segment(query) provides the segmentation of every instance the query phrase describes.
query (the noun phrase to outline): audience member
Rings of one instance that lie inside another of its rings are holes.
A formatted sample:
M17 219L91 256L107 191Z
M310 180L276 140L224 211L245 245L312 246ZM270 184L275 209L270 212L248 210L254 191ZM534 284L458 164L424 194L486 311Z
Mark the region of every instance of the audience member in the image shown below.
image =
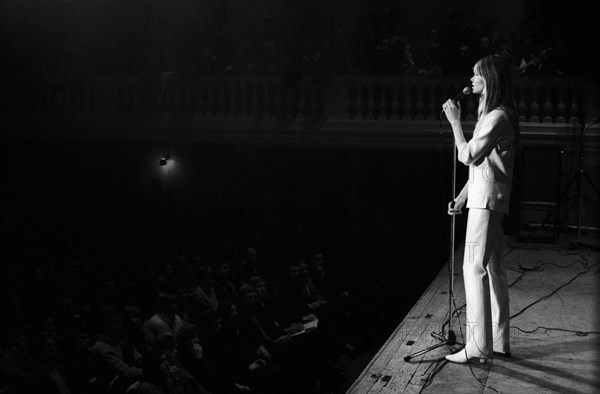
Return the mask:
M165 260L159 263L157 272L155 287L159 292L166 292L175 293L178 291L179 285L178 276L175 269L174 264L170 261Z
M234 283L234 279L231 273L230 264L225 261L221 261L216 267L214 271L214 279L213 286L215 290L215 294L218 300L223 301L236 302L238 298L237 290L238 286Z
M146 344L148 350L153 350L163 351L175 349L176 345L176 340L178 333L182 330L186 323L177 313L177 299L175 295L171 293L167 293L163 292L158 295L156 301L156 311L145 323L143 327L144 329Z
M175 355L167 351L162 351L154 349L148 352L144 358L143 367L144 373L136 389L132 390L128 393L143 394L209 394L200 383L189 375L181 366Z
M103 391L116 394L125 393L130 386L138 381L142 374L141 364L143 356L126 337L122 334L123 320L123 314L119 307L114 305L105 305L100 308L98 324L99 334L91 350L95 356L98 367L98 385Z
M145 354L147 350L146 346L143 314L141 308L137 305L132 304L124 306L123 310L123 326L122 333L135 347L140 353Z
M236 257L232 260L230 265L231 279L238 288L240 286L253 276L258 276L265 277L269 270L265 256L261 256L255 247L248 245L235 252Z
M58 348L56 339L47 333L34 334L31 342L34 356L38 366L38 374L36 381L36 386L31 392L41 392L51 394L74 394L73 388L69 384L66 377L61 358L61 354Z
M557 70L552 68L551 56L552 52L552 48L547 45L540 43L536 48L521 59L519 66L520 75L554 75Z
M264 310L260 308L257 302L257 293L256 288L248 284L243 284L239 290L239 319L240 331L243 336L244 343L251 349L257 349L262 345L268 346L286 341L290 338L282 329L278 330L277 322L270 319L266 313L262 314Z
M280 341L285 341L288 336L286 329L290 329L294 331L293 327L299 327L299 325L287 327L283 327L280 322L275 308L276 304L273 298L272 292L268 289L266 281L258 276L254 276L248 279L247 287L256 294L253 301L252 312L256 317L262 328L263 339L270 342L272 341L276 343Z
M182 319L177 312L177 300L176 296L170 293L160 293L157 298L156 307L156 313L144 324L144 328L147 347L148 352L155 352L166 358L169 374L174 373L177 378L175 383L182 386L182 393L194 394L195 393L201 394L207 391L202 385L181 363L177 356L177 347L180 334L187 329L190 324Z
M215 287L214 274L212 267L207 262L202 262L200 266L197 269L197 282L195 285L189 298L189 302L191 306L201 318L204 316L217 311L219 308L220 301Z
M494 44L495 44L489 36L485 34L481 34L479 37L474 50L473 56L477 59L491 55L497 53L496 49Z
M103 394L102 387L100 387L97 375L98 369L98 363L93 354L91 348L89 331L82 320L79 320L79 324L73 326L66 336L64 346L62 350L64 370L73 393L90 394Z

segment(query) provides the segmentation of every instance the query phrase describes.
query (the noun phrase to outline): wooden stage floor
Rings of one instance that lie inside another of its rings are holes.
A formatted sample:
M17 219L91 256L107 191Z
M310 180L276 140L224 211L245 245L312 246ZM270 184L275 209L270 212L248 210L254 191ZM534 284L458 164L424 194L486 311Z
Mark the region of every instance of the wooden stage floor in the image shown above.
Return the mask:
M508 238L504 256L510 287L511 335L512 358L505 358L498 356L485 365L460 365L447 362L443 357L459 347L443 345L407 362L405 358L440 342L430 334L440 334L447 326L449 303L449 274L447 263L418 301L350 388L346 394L402 393L600 393L600 253L595 245L597 234L591 236L592 244L586 244L582 237L581 244L570 247L569 242L549 243L537 243ZM465 330L464 291L462 277L462 247L456 252L454 280L453 330L459 342L464 342L462 334Z

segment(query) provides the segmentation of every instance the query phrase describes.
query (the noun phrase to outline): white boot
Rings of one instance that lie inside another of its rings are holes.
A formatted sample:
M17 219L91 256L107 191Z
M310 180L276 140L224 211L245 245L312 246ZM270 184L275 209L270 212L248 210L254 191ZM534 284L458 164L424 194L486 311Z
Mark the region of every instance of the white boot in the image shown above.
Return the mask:
M456 353L448 355L444 357L449 361L455 363L463 364L470 363L485 364L489 358L479 355L475 355L467 354L465 347Z

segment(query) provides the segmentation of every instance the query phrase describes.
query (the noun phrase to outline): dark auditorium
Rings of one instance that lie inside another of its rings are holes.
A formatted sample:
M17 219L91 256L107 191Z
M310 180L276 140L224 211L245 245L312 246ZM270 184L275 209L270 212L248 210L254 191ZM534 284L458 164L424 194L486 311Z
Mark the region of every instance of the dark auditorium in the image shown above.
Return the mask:
M0 140L3 175L0 190L0 394L369 394L416 393L600 393L600 77L594 55L598 33L597 13L586 2L549 0L470 1L314 0L10 0L0 3Z

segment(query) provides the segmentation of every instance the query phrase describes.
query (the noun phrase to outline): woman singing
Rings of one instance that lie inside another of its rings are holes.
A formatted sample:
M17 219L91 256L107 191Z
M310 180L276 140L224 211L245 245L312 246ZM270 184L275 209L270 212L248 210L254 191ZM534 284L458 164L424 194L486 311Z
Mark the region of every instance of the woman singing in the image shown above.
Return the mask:
M478 118L472 138L468 143L465 138L460 120L460 107L451 99L443 104L443 110L452 127L457 151L458 160L469 167L469 179L459 194L448 206L448 215L460 214L465 203L469 209L466 231L463 269L467 314L466 346L458 352L445 357L448 361L459 363L475 362L484 363L496 352L510 357L509 330L509 300L506 274L502 262L503 231L502 226L504 215L508 213L518 126L515 103L512 97L512 87L511 74L503 57L490 56L480 59L473 68L472 92L479 95Z

